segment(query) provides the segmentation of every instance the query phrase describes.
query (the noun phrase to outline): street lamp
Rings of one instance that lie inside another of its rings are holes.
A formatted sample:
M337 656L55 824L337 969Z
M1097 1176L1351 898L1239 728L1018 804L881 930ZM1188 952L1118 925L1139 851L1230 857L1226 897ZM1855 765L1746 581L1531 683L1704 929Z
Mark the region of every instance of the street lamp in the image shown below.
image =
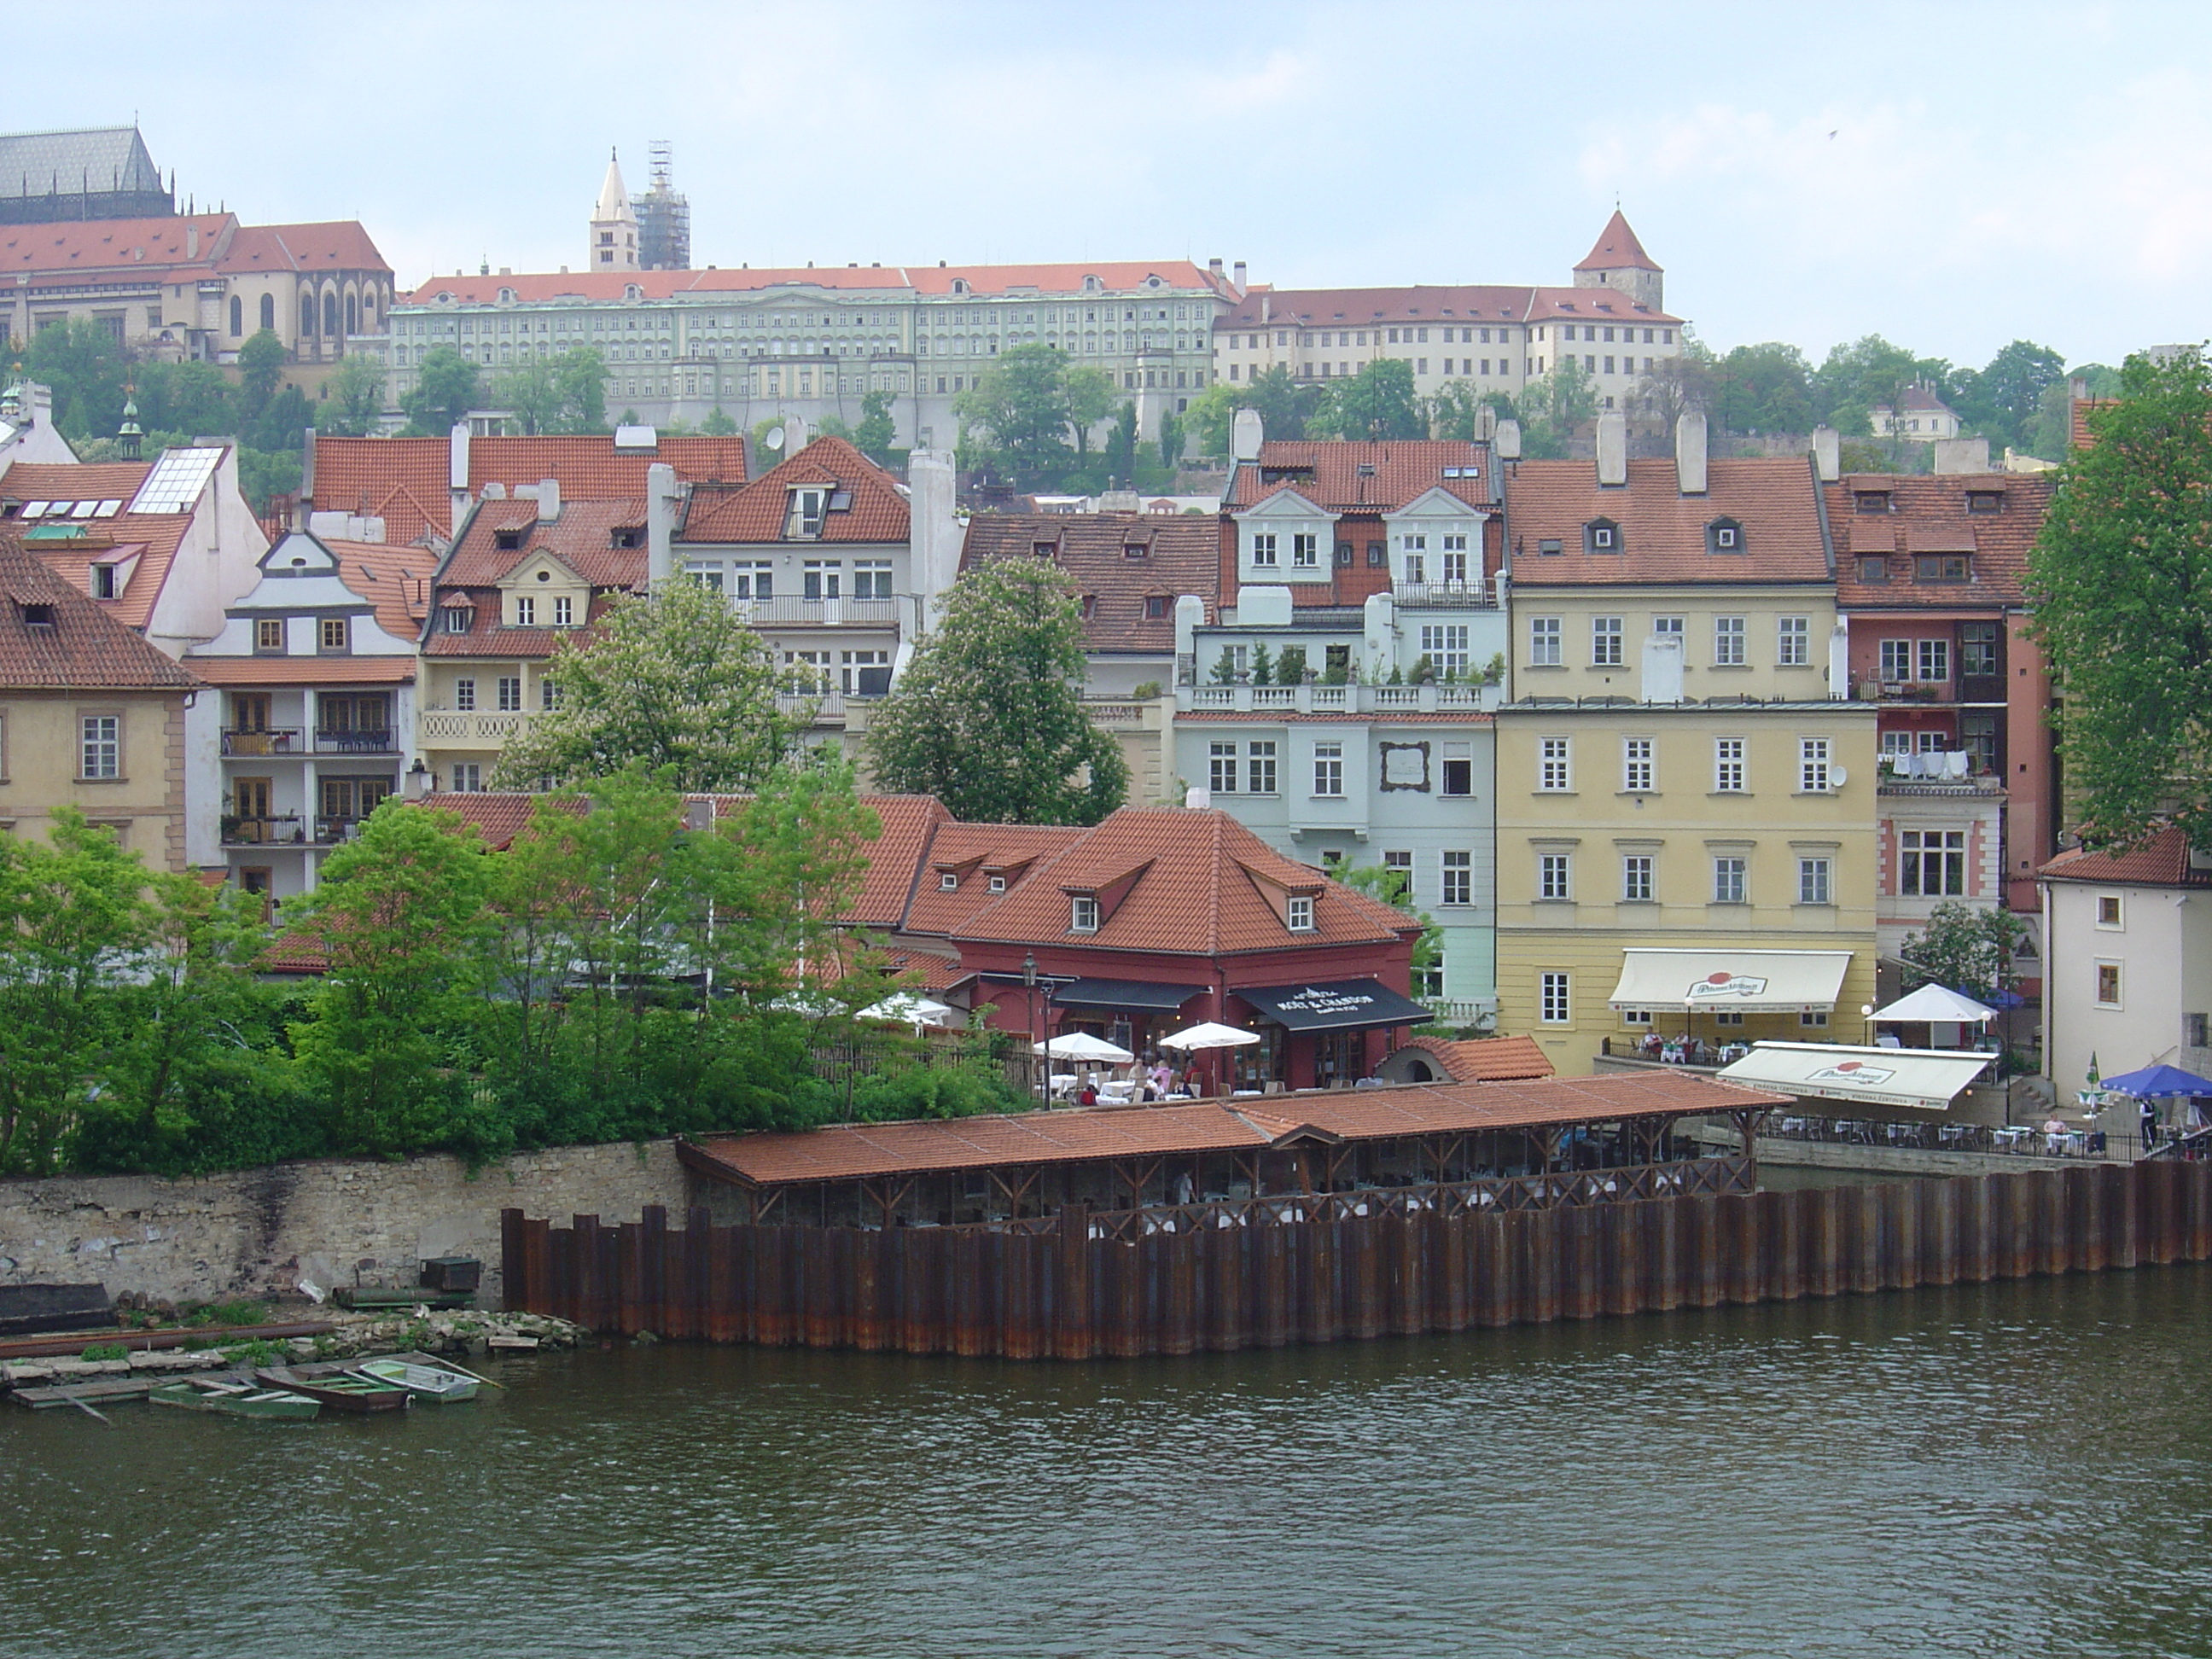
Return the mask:
M1037 966L1033 951L1025 951L1023 964L1023 981L1025 995L1025 1014L1033 1045L1037 1042L1035 993L1037 979ZM1031 1086L1033 1091L1036 1088L1036 1054L1033 1046L1030 1055ZM1048 1077L1049 1073L1049 1054L1045 1056Z
M1875 1012L1874 1005L1869 1003L1862 1006L1861 1010L1863 1023L1863 1037L1864 1046L1873 1047L1871 1034L1871 1020Z

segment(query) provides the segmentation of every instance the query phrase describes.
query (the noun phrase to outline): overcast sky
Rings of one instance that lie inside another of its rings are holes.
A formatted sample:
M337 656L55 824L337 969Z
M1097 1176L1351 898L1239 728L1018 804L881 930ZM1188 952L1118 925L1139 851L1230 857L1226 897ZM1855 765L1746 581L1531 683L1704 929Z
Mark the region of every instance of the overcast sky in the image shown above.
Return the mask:
M27 8L9 21L9 127L140 123L156 161L204 204L218 198L250 222L360 217L407 287L439 270L581 266L587 218L612 144L641 191L650 139L672 140L698 263L775 264L1239 258L1278 286L1565 281L1618 200L1667 277L1668 302L1714 345L1787 339L1813 356L1867 332L1972 364L2016 337L2048 343L2076 364L2162 342L2204 339L2212 246L2212 6L2153 4L1668 5L1226 4L721 3L224 5L120 6L91 43L76 8Z

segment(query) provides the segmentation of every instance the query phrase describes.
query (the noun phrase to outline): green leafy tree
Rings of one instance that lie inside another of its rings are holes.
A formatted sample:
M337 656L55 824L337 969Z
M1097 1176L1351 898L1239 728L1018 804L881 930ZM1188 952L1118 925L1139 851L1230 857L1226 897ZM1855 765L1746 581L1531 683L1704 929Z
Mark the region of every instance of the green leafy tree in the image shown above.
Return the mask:
M2016 339L2000 350L1979 373L1960 376L1959 415L1988 437L1993 447L2022 447L2036 421L2045 392L2055 386L2063 390L2066 376L2063 359L2051 349Z
M1356 375L1328 382L1320 408L1308 422L1309 428L1352 441L1416 440L1427 437L1427 422L1415 386L1412 363L1391 357L1365 363Z
M249 447L271 453L300 454L305 431L315 417L313 407L299 386L288 384L267 402L246 434Z
M2097 441L2069 463L2031 557L2027 588L2035 629L2064 692L2059 728L2067 776L2083 836L2093 844L2129 845L2143 840L2168 813L2197 848L2212 847L2212 370L2194 349L2161 364L2130 356L2123 371L2124 398L2089 416Z
M1593 380L1574 356L1558 356L1548 373L1528 384L1515 404L1522 426L1524 456L1529 459L1565 459L1575 431L1595 416L1598 398Z
M1812 376L1809 390L1814 413L1846 436L1893 438L1893 433L1875 433L1872 422L1875 409L1900 410L1905 392L1917 381L1928 378L1927 368L1948 368L1948 365L1926 365L1911 351L1871 334L1849 344L1834 347Z
M595 434L608 430L605 394L610 372L601 350L594 345L574 346L552 360L560 395L560 429L569 434Z
M143 430L214 435L237 432L236 398L228 380L218 366L201 361L176 363L146 362L136 366L134 397L139 410L138 420Z
M276 391L288 356L281 340L272 330L262 329L248 337L241 345L237 358L240 383L240 411L243 419L248 422L257 420Z
M1412 982L1417 990L1431 982L1443 958L1443 930L1413 902L1410 872L1401 868L1376 865L1335 871L1335 878L1345 885L1397 908L1421 925L1422 931L1415 943L1412 958Z
M1798 348L1784 343L1771 342L1734 347L1714 368L1711 411L1717 425L1725 431L1747 434L1808 433L1819 422L1812 403L1812 368Z
M871 722L867 741L878 786L890 790L937 794L957 817L975 822L1093 824L1123 803L1129 769L1112 738L1093 726L1084 706L1085 639L1079 599L1069 576L1049 562L1024 558L994 561L964 574L945 600L938 626Z
M1512 398L1504 392L1484 389L1471 380L1452 380L1443 386L1429 401L1428 418L1435 438L1473 441L1481 431L1483 411L1490 410L1494 417L1512 417L1516 413Z
M1179 465L1183 453L1185 439L1182 422L1178 416L1170 413L1163 415L1158 438L1161 462L1164 468L1173 469Z
M1069 360L1057 347L1024 344L1002 353L977 377L972 387L955 396L954 405L973 442L1019 487L1034 488L1058 478L1068 464L1067 434L1072 414L1065 377Z
M1109 478L1121 489L1134 488L1137 463L1138 423L1134 404L1125 402L1116 412L1115 428L1109 435L1104 458Z
M275 496L296 494L303 480L303 459L299 449L272 452L241 446L237 453L240 490L256 514L265 514Z
M430 350L422 361L414 386L404 396L401 405L408 419L407 434L444 436L481 402L480 372L476 365L462 358L455 349L442 345Z
M699 431L704 436L734 436L741 430L730 416L718 404L700 422Z
M889 465L896 440L896 425L892 411L893 395L879 389L864 393L861 402L861 418L852 432L852 442L867 457L880 465Z
M119 345L106 328L86 319L72 319L39 330L31 343L24 367L30 378L48 386L53 393L53 417L58 429L71 441L112 435L119 423L127 370Z
M511 415L520 423L525 436L556 432L561 427L562 398L557 374L551 360L530 359L492 376L488 396L491 405Z
M777 678L766 646L722 596L695 582L677 580L648 594L619 598L589 633L566 636L546 671L560 700L557 708L536 716L501 753L496 776L501 787L548 787L609 776L637 763L677 788L708 792L745 790L767 774L788 751L801 723L779 708Z
M1094 428L1114 414L1117 391L1113 377L1107 371L1089 366L1070 365L1062 373L1062 391L1066 408L1066 416L1079 465L1088 465L1091 438Z
M2014 977L2015 951L2027 931L2025 922L2002 906L1978 906L1948 899L1934 908L1923 929L1908 936L1900 948L1900 958L1916 970L1916 984L1936 983L1980 1000L2011 988Z
M387 381L380 360L367 353L353 352L343 357L326 384L327 396L324 410L318 414L318 428L348 436L367 435L373 430L384 407Z

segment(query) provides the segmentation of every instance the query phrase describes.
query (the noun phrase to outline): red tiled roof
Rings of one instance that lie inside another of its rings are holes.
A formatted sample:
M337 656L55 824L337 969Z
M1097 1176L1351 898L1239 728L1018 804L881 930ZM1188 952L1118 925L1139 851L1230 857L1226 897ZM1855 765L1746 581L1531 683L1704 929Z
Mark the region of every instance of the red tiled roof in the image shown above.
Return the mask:
M376 621L388 634L405 640L418 636L428 610L429 582L439 562L436 554L413 544L374 544L319 538L338 562L338 577L349 589L373 604Z
M1220 534L1218 520L1211 515L1142 514L980 514L969 519L961 562L963 571L997 557L1033 557L1039 544L1052 544L1054 562L1070 575L1088 602L1085 617L1085 643L1091 650L1172 652L1176 635L1174 599L1190 593L1206 599L1210 617L1219 599ZM1158 597L1167 601L1159 617L1148 616L1148 601ZM1142 557L1128 556L1132 545L1143 548Z
M975 824L947 820L938 826L922 856L900 927L907 933L952 935L976 913L1000 897L989 891L989 876L1002 872L1012 882L1036 863L1075 844L1086 832L1078 827ZM959 879L957 890L945 890L941 878L949 872Z
M153 462L125 462L90 464L16 463L0 476L0 498L13 502L117 499L128 504L153 469Z
M90 594L89 567L106 561L113 551L133 545L138 548L137 560L116 599L94 601L105 613L133 629L146 628L172 566L176 550L192 520L192 514L125 515L92 522L92 535L85 541L35 544L32 550L43 563L80 593Z
M1632 268L1659 271L1662 269L1648 255L1620 210L1617 209L1601 232L1589 255L1574 268L1578 271Z
M1308 501L1330 511L1379 513L1396 510L1432 489L1441 489L1477 507L1490 507L1487 447L1462 441L1360 442L1277 441L1263 442L1257 464L1237 466L1224 507L1240 511L1285 489L1294 489ZM1446 467L1479 469L1477 477L1446 478ZM1362 476L1361 466L1372 466L1373 474Z
M855 926L889 930L898 927L912 895L917 871L933 830L951 822L951 814L934 796L878 795L864 798L882 824L882 834L870 848L870 866L848 919Z
M1515 587L1684 583L1826 582L1831 580L1810 466L1802 458L1714 459L1708 464L1708 493L1682 495L1674 459L1630 459L1626 486L1601 486L1589 460L1519 462L1506 483ZM1620 526L1621 551L1607 554L1584 551L1583 528L1599 519ZM1707 551L1707 526L1723 517L1741 526L1742 552L1725 554ZM1540 554L1540 544L1551 539L1561 544L1559 555Z
M475 828L485 845L493 851L505 850L530 822L540 799L548 799L554 808L580 817L587 808L584 796L543 797L526 793L478 792L441 792L426 794L419 803L425 807L450 813Z
M239 227L235 215L219 213L136 220L70 222L0 227L0 271L31 274L122 268L141 272L160 270L162 281L171 282L212 270L226 237Z
M975 294L1000 294L1034 289L1040 293L1081 293L1086 277L1096 276L1107 290L1139 289L1153 274L1174 288L1227 289L1222 280L1187 259L1148 264L1139 262L1017 265L889 265L707 270L703 270L433 276L398 301L411 305L431 304L443 293L461 303L495 303L504 289L522 302L537 303L560 298L621 300L633 285L648 300L666 299L680 294L748 293L781 287L845 291L884 291L946 295L961 281Z
M1535 1038L1526 1035L1480 1040L1455 1040L1418 1036L1401 1044L1396 1053L1416 1048L1433 1058L1450 1079L1462 1083L1540 1079L1553 1077L1555 1069Z
M613 545L616 531L642 531L647 511L643 499L564 499L557 520L541 523L535 501L491 501L479 502L437 578L440 589L488 587L540 552L551 553L593 587L630 589L646 580L647 549ZM520 546L511 550L498 546L501 532L520 533Z
M2042 866L2038 874L2044 879L2115 884L2132 884L2184 888L2212 887L2212 868L2191 868L2187 838L2180 830L2169 826L2161 828L2140 847L2116 853L2084 847L2063 853Z
M391 269L361 222L348 221L240 228L215 264L216 270L231 274L270 270L312 272L346 270L391 274Z
M1839 603L1847 610L2019 605L2027 562L2056 489L2049 474L1984 473L1933 475L1850 475L1825 487L1827 511L1838 544L1838 588ZM1972 553L1972 582L1917 583L1909 560L1891 560L1888 582L1861 581L1860 558L1871 556L1947 551ZM1860 493L1886 493L1891 511L1870 515L1856 511ZM1998 495L2002 509L1996 514L1967 512L1968 494Z
M209 684L235 686L308 684L331 687L359 684L405 683L416 678L416 657L395 654L343 657L244 656L193 656L188 659L192 672Z
M2076 398L2070 402L2070 448L2075 451L2085 450L2094 447L2097 440L2092 416L2117 403L2118 399L2095 399Z
M192 673L147 641L100 605L58 575L10 533L0 534L0 689L9 690L187 690L198 683ZM52 606L52 625L35 625L27 619L25 607Z
M1534 324L1569 320L1593 324L1680 325L1681 319L1659 310L1643 307L1625 293L1612 289L1515 285L1415 285L1398 287L1313 290L1250 289L1235 307L1217 319L1217 331L1282 325L1320 328L1404 324Z
M711 1178L755 1187L981 1168L1081 1162L1223 1150L1251 1150L1295 1141L1307 1129L1344 1140L1385 1139L1440 1132L1480 1133L1632 1116L1683 1115L1789 1103L1788 1097L1747 1090L1678 1071L1581 1078L1297 1093L1252 1101L1036 1112L946 1121L914 1121L713 1139L679 1148L686 1164Z
M908 501L891 477L843 439L824 435L756 479L736 488L701 485L693 490L681 535L686 544L783 543L792 487L811 484L829 485L850 495L848 506L825 512L818 540L823 543L896 544L908 541L910 517Z

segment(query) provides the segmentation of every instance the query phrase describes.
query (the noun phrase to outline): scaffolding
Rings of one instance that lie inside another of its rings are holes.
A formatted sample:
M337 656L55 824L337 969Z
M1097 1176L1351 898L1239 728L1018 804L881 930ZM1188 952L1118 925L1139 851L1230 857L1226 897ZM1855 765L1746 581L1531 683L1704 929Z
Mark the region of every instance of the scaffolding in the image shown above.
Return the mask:
M657 139L650 143L650 185L646 193L633 198L631 204L639 225L639 264L645 270L687 270L690 268L690 240L688 199L672 186L672 145L669 140Z

